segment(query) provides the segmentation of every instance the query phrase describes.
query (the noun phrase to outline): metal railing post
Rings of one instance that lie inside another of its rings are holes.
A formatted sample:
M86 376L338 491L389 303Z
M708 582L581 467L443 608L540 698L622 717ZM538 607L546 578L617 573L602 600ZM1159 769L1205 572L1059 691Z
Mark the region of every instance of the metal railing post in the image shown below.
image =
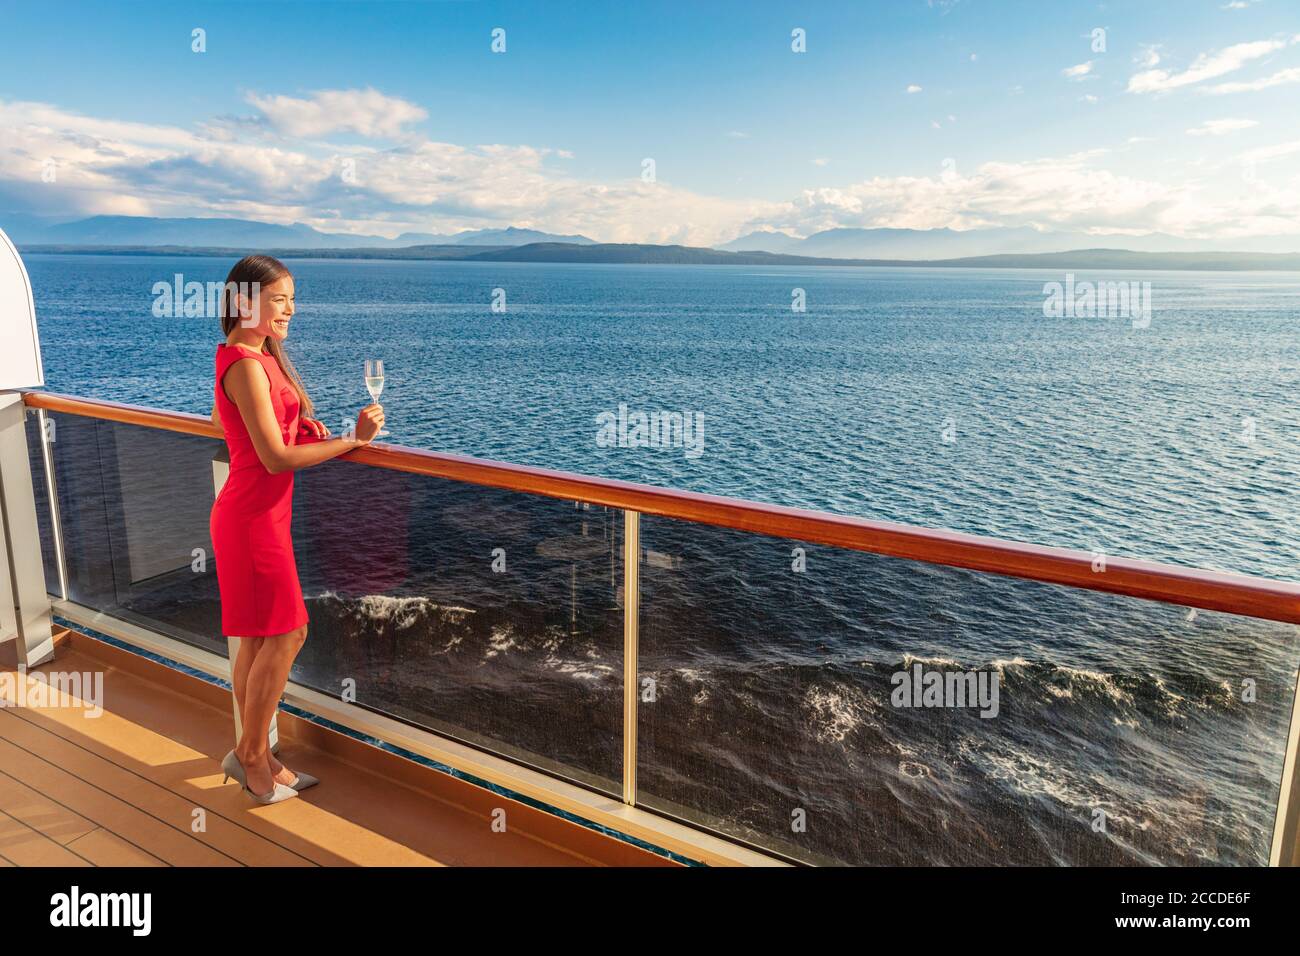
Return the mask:
M231 704L234 717L235 739L236 745L243 733L241 712L233 691L233 675L235 663L239 653L241 637L226 635L227 645L227 671L225 676L232 686ZM214 494L218 494L229 474L229 465L228 450L224 445L212 459ZM272 753L278 752L278 728L276 715L273 711L269 731L269 745Z
M36 413L41 444L43 465L51 524L52 539L55 550L55 559L59 580L59 595L64 600L69 600L69 588L60 508L57 491L57 484L53 458L53 444L56 439L55 424L48 418L45 409L35 409Z
M1270 866L1300 866L1300 758L1300 675L1298 675L1293 702L1277 807L1269 862Z
M51 609L45 578L25 422L25 410L22 393L0 391L0 537L3 545L0 549L0 643L14 642L16 663L28 669L46 662L54 657Z
M624 515L624 674L623 777L623 803L635 807L637 798L637 724L638 702L639 582L640 551L639 536L639 512L626 510Z

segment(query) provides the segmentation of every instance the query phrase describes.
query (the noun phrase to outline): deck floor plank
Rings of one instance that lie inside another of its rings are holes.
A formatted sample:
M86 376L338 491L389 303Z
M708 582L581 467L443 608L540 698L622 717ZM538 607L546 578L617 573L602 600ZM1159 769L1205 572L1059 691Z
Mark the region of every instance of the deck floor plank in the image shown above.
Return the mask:
M98 828L67 845L69 848L97 866L131 866L154 867L167 866L164 862L152 854L126 841L109 831L102 828Z
M38 830L57 842L67 845L97 828L95 824L35 790L0 768L0 810Z
M0 811L0 854L18 866L53 867L86 867L94 865L83 857L20 820Z

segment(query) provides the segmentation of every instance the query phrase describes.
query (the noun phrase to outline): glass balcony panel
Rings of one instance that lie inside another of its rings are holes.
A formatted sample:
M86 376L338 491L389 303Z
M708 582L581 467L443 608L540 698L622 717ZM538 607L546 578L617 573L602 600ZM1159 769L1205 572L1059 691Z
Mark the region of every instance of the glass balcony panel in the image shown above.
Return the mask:
M295 664L292 679L337 697L352 689L362 705L613 794L622 791L622 511L336 461L296 474L294 532L301 580L311 615L311 633Z
M292 681L610 793L622 791L622 512L337 461L296 472L293 529L300 581L310 616L308 639L293 666ZM59 414L54 454L72 600L225 656L228 649L220 628L220 601L208 524L214 498L212 460L224 443L198 436Z
M227 644L220 632L220 604L208 524L214 494L212 457L223 445L214 439L64 414L52 415L55 440L52 445L71 600L225 656Z
M646 516L642 518L638 733L638 803L807 862L860 864L1267 864L1300 652L1298 627ZM933 671L943 676L941 689L927 699Z

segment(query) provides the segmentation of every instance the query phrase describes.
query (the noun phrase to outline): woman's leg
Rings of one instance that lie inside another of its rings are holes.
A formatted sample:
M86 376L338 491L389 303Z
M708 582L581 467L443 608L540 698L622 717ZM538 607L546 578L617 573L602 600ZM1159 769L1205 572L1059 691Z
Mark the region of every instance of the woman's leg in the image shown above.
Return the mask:
M265 794L273 789L273 778L269 763L269 733L270 723L285 688L293 661L306 639L307 627L305 625L286 634L253 639L261 644L251 662L244 682L243 727L236 754L245 769L249 788L257 794Z
M261 638L239 638L237 656L232 675L233 692L240 717L241 728L245 723L244 703L244 689L246 685L248 672L265 640ZM268 765L275 780L287 785L292 783L295 778L295 773L284 770L284 766L268 748L267 759Z
M242 727L244 723L245 715L244 711L245 691L248 673L265 639L261 638L238 638L239 642L237 654L232 673L232 681L233 691Z

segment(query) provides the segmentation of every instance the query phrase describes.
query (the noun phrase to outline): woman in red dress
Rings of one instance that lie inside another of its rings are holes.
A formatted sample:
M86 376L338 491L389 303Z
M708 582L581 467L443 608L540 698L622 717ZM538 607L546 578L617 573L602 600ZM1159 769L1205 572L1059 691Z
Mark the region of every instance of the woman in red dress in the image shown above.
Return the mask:
M241 638L231 678L242 723L241 739L223 762L223 768L257 803L275 803L318 781L288 769L269 752L269 727L296 656L306 639L308 616L298 578L291 536L293 471L332 459L372 440L385 421L382 407L373 403L359 412L353 437L331 437L322 422L309 417L313 408L299 377L282 349L294 311L294 280L283 264L270 256L249 256L237 263L228 276L221 299L222 327L226 340L216 348L214 421L222 426L229 451L229 474L212 507L210 526L220 594L223 634Z

